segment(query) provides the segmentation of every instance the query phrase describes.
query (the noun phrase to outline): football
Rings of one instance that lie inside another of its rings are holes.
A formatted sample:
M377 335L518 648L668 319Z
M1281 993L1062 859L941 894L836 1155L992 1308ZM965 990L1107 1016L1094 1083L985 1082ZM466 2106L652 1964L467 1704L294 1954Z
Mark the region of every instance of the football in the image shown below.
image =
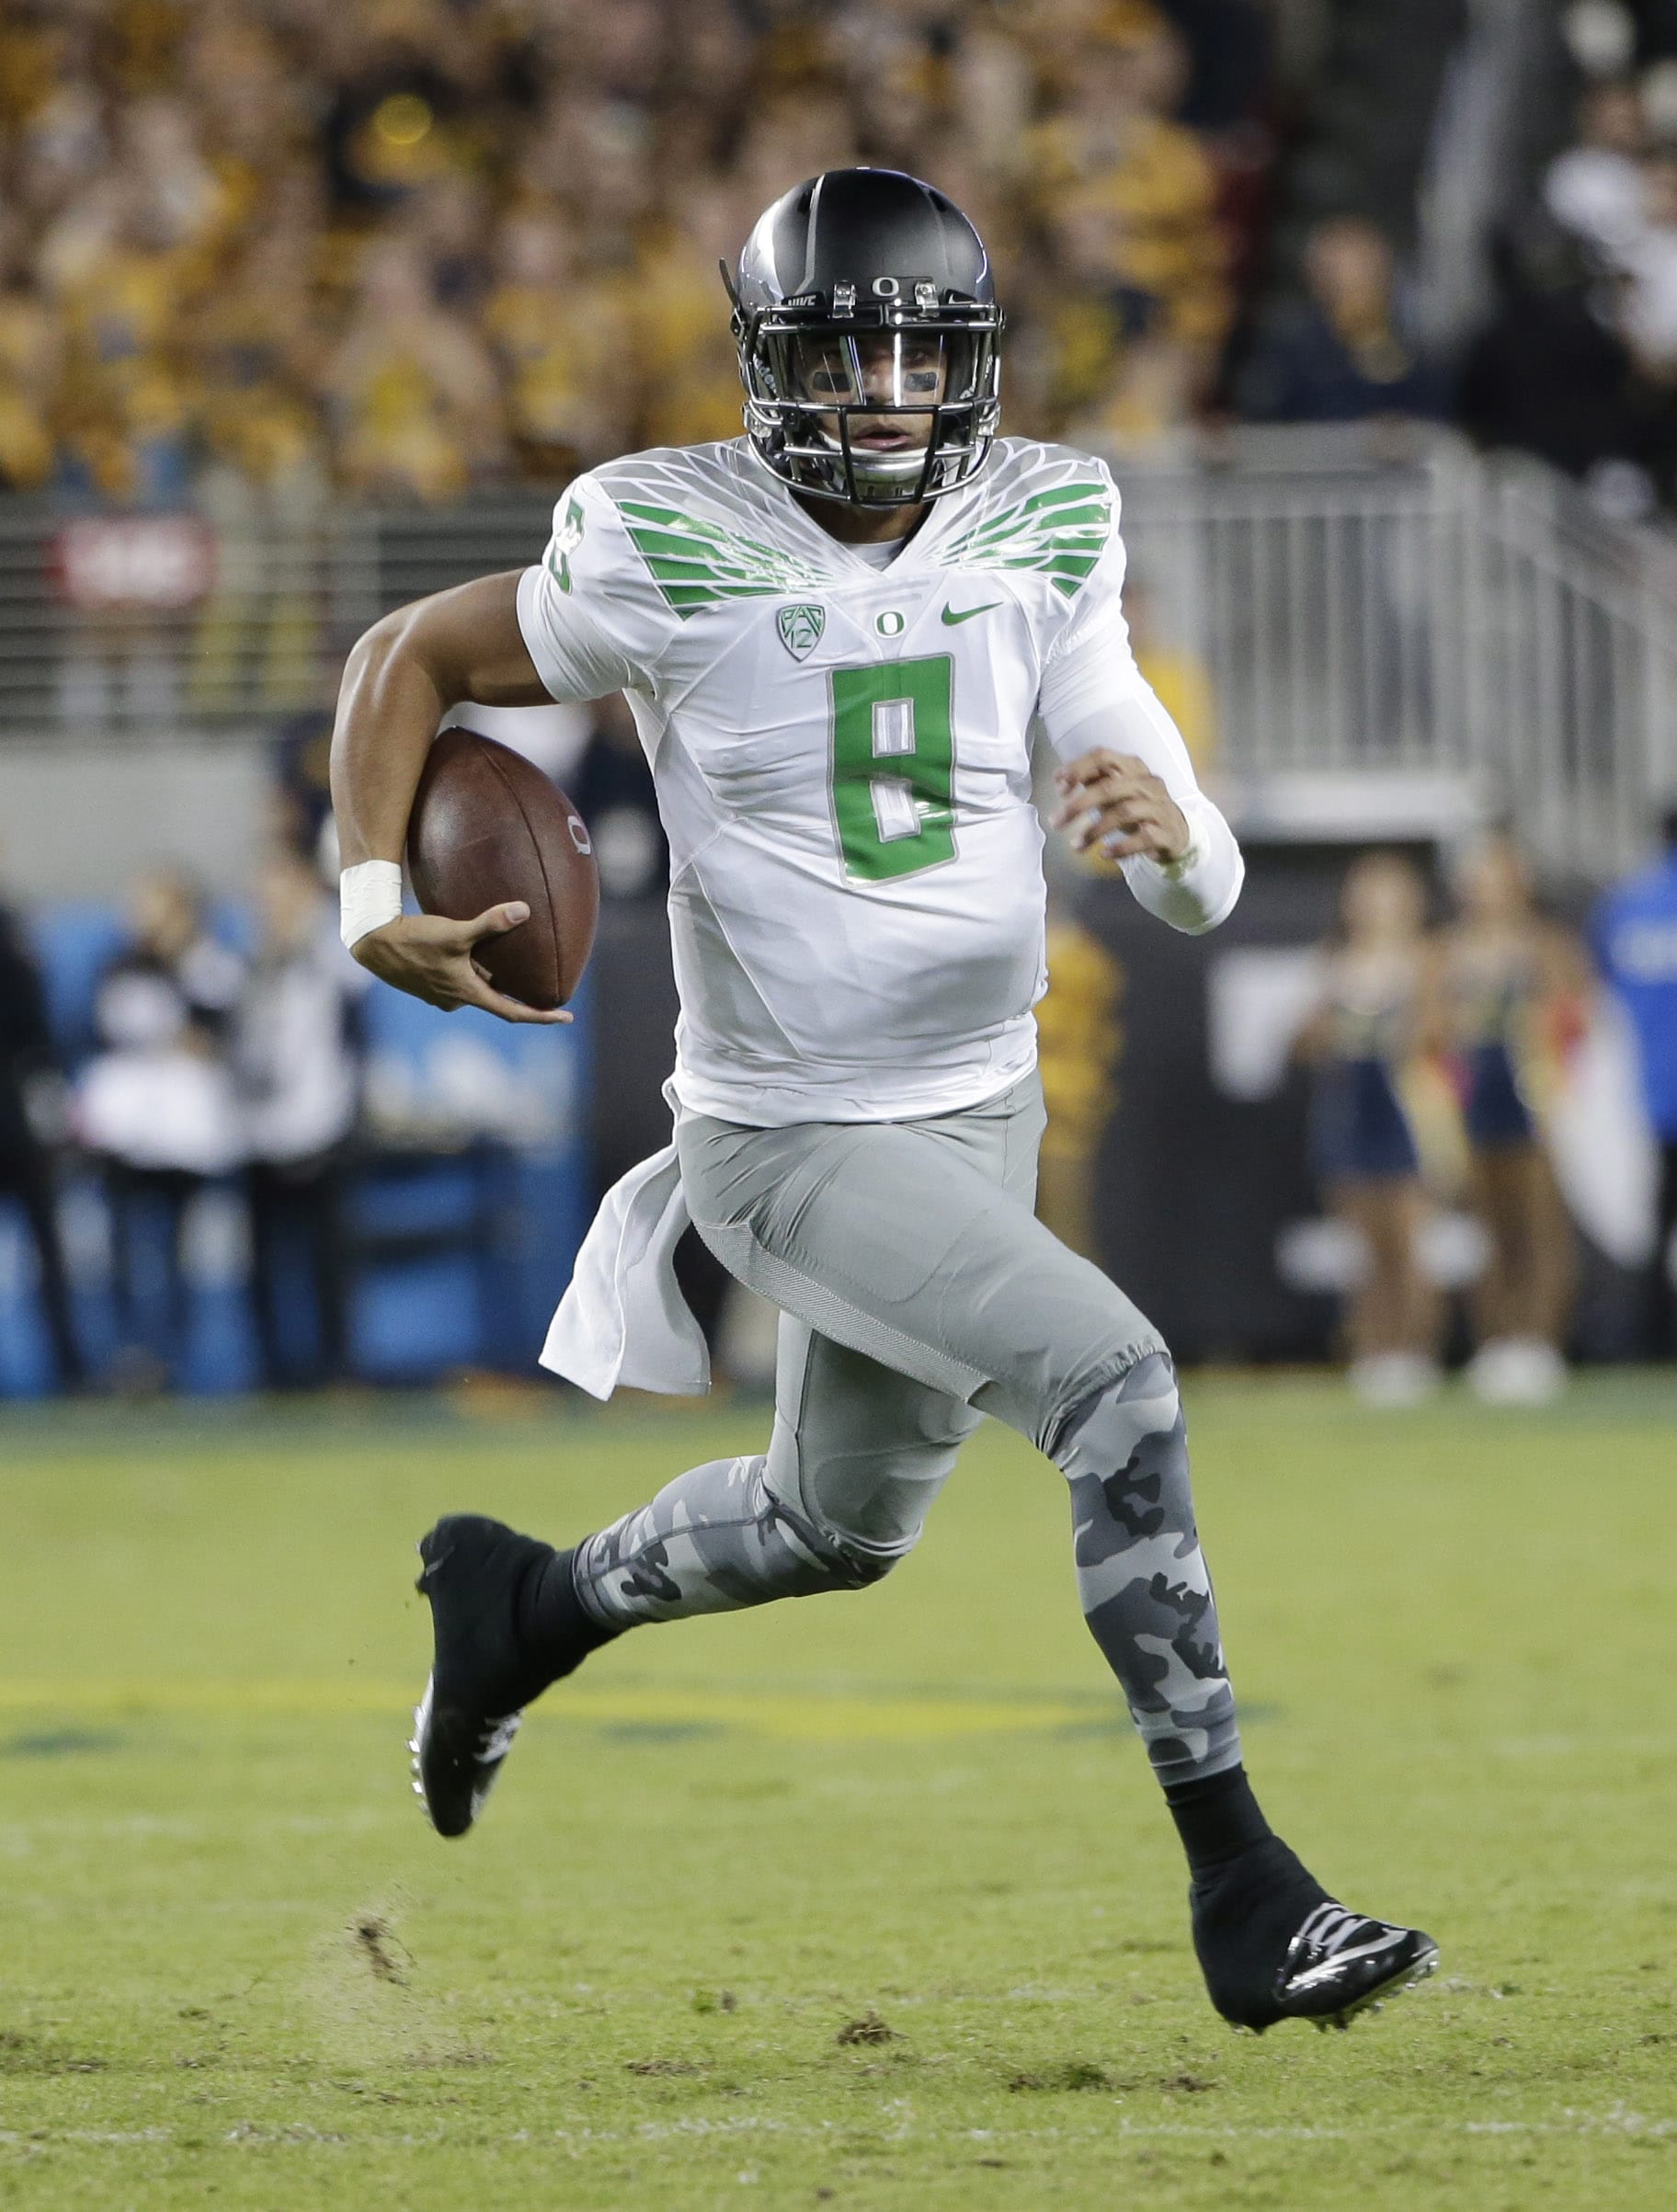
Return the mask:
M422 773L409 821L406 859L414 891L424 912L468 921L497 903L517 899L529 904L530 918L516 929L484 941L474 954L495 988L538 1009L552 1009L569 1001L589 957L598 919L599 878L588 827L568 798L531 763L508 747L464 728L451 728L436 738Z

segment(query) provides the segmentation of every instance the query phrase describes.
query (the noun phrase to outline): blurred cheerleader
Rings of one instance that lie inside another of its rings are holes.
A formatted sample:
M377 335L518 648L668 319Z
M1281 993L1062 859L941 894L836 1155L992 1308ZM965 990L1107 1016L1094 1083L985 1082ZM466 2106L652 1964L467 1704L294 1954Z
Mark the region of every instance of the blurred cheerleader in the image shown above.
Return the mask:
M1488 1240L1488 1260L1474 1287L1471 1308L1477 1348L1467 1377L1481 1397L1500 1403L1541 1403L1565 1387L1564 1343L1575 1275L1572 1231L1538 1131L1537 1110L1546 1079L1580 1024L1590 975L1581 952L1567 933L1537 914L1527 866L1512 838L1499 832L1477 842L1465 856L1455 879L1456 918L1443 935L1437 972L1439 1032L1455 1069L1469 1159L1468 1197Z
M1317 1070L1311 1123L1312 1163L1332 1211L1355 1233L1362 1258L1346 1312L1352 1386L1372 1404L1415 1403L1436 1385L1436 1300L1419 1266L1417 1245L1423 1208L1420 1157L1402 1094L1406 1074L1421 1048L1428 966L1425 884L1414 865L1397 854L1372 851L1352 863L1341 889L1340 927L1326 951L1323 991L1299 1038L1299 1052Z

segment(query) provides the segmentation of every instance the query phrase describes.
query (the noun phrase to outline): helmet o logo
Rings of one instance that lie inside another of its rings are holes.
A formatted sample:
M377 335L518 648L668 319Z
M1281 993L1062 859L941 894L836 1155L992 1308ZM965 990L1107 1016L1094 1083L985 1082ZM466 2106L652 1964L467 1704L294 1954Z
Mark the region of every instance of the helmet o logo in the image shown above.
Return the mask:
M902 633L906 625L905 617L901 611L891 610L879 614L875 621L876 633L884 637L896 637Z
M874 297L881 300L895 300L900 297L901 288L898 279L891 276L881 276L873 279L870 288Z

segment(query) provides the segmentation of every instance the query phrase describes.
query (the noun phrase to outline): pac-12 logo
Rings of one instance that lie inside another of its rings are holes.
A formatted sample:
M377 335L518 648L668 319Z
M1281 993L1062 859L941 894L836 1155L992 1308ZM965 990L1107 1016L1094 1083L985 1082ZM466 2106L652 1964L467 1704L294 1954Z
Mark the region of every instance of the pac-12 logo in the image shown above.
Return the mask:
M783 607L778 610L777 625L781 641L793 658L801 662L808 657L822 637L825 625L825 610L819 605L802 604Z

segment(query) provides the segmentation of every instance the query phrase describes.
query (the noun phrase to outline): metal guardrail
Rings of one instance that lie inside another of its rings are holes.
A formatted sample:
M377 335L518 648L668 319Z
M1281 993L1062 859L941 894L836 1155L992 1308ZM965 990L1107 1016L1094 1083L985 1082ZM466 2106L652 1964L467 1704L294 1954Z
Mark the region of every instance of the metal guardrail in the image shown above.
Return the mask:
M34 502L0 501L0 739L83 738L176 739L188 733L246 741L287 713L318 701L348 644L379 613L435 590L538 557L550 528L552 496L538 493L515 498L480 499L442 510L325 507L314 512L208 519L212 549L210 590L188 605L171 604L165 584L149 602L143 587L124 600L67 590L64 519Z
M1366 431L1244 431L1207 457L1149 468L1119 464L1133 572L1148 582L1166 633L1203 660L1215 693L1222 771L1236 787L1267 778L1372 771L1461 779L1477 789L1487 810L1510 814L1545 861L1600 874L1637 857L1656 805L1677 787L1677 548L1663 533L1602 522L1569 483L1534 462L1479 457L1451 437L1416 433L1377 450ZM27 502L0 503L0 758L8 741L200 737L237 745L321 695L321 672L380 611L450 584L536 558L549 529L549 496L483 497L443 511L340 507L216 523L215 584L190 608L75 608L63 597L60 519Z
M1131 472L1122 480L1132 573L1146 577L1169 610L1175 637L1203 657L1215 691L1222 769L1235 788L1295 774L1449 780L1474 791L1482 815L1510 818L1540 859L1558 869L1600 876L1637 860L1646 848L1659 806L1677 794L1677 546L1665 533L1603 521L1567 479L1523 457L1483 457L1450 436L1416 437L1407 451L1370 456L1364 434L1246 432L1226 463Z

